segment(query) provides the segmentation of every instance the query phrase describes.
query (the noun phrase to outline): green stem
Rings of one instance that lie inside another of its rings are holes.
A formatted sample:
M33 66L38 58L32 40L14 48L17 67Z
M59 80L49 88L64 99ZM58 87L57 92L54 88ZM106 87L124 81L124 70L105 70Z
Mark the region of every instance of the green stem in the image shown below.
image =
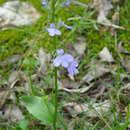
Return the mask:
M57 122L57 117L58 103L58 86L57 73L57 69L55 66L54 70L55 84L55 111L54 116L53 129L56 130L57 128L56 124ZM53 41L55 48L54 46L55 50L55 54L56 52L57 46L57 42L56 37L55 35Z
M53 129L56 130L57 128L57 124L56 126L57 120L57 116L58 102L58 89L57 76L57 68L54 69L55 85L55 111L54 116ZM52 3L52 22L55 23L55 6L56 0L53 0ZM56 53L57 46L57 42L56 37L55 35L53 41L55 52Z
M31 75L29 73L29 84L32 96L36 95L34 93L34 89L32 83Z
M56 0L53 0L52 3L52 22L55 22L55 6Z
M57 126L56 128L57 116L58 102L58 90L57 77L57 69L56 67L54 71L55 73L55 108L54 119L53 126L54 130L56 130Z

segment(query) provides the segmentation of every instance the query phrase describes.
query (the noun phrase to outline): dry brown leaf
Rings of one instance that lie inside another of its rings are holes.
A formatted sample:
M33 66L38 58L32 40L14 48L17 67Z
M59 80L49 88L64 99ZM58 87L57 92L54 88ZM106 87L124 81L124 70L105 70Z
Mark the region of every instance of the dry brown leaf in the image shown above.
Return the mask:
M73 81L68 79L64 79L61 81L62 87L63 88L72 89L76 89L79 88L80 84L80 82Z
M7 106L4 110L2 115L2 119L7 120L12 122L16 122L21 120L21 118L22 120L24 116L23 115L20 109L18 109L20 108L14 105L11 105Z
M72 117L75 117L80 114L84 112L86 113L86 116L91 117L98 117L99 114L107 113L109 111L110 107L110 101L106 100L106 101L98 103L94 103L91 105L87 104L83 103L85 104L80 104L73 102L67 103L63 106L65 110L66 110L70 113Z
M13 71L10 75L8 80L11 85L15 80L17 80L19 77L19 72L17 71Z
M22 59L22 56L18 55L13 55L12 57L8 58L1 62L0 61L0 66L7 66L9 64L15 64Z
M111 80L110 78L107 82L107 80L105 79L102 80L100 80L94 82L93 86L88 90L87 94L90 98L91 96L91 100L92 99L95 101L99 99L104 99L104 94L107 89L106 83L107 85L109 82L109 85L112 84L112 81L109 81L110 80ZM105 80L106 81L102 81L104 80Z
M107 17L108 16L110 11L113 7L112 3L111 5L112 1L113 0L94 0L93 5L93 6L96 10L98 12L97 23L107 27L111 27L115 29L128 30L123 27L112 23Z
M119 3L121 1L119 0L112 0L113 3Z
M0 110L2 108L8 98L10 94L9 90L1 90L0 93Z
M129 58L130 52L125 49L122 44L122 42L121 42L116 46L117 48L117 52L120 59L120 62L123 67L126 68L127 73L129 74L130 72L130 56ZM121 54L122 53L126 55L124 59Z
M38 57L39 60L42 73L45 73L43 72L47 71L47 64L50 60L50 55L46 53L43 49L44 48L40 48L39 50Z
M122 43L121 41L118 45L117 50L120 52L118 53L123 53L127 55L130 55L130 52L125 49L122 44Z
M110 71L110 70L106 68L105 68L103 64L95 64L95 66L91 67L89 72L83 77L83 82L89 83L90 82L105 75L111 72Z
M12 72L9 77L8 81L10 85L11 90L15 85L16 87L16 84L20 82L20 84L22 84L26 83L24 82L27 81L27 78L24 72L20 71L12 71ZM22 86L23 85L21 85L21 86Z
M130 59L129 59L125 61L125 67L126 69L128 74L130 74Z
M102 61L110 63L115 61L114 60L112 56L107 47L104 47L100 53L99 52L99 56L101 60Z
M113 7L111 3L111 0L94 0L94 3L93 4L98 13L98 16L97 21L100 23L105 23L110 24L111 23L107 18L108 15L110 11Z
M80 56L81 57L84 53L86 49L86 45L85 38L81 37L82 38L78 38L76 43L74 44L74 48L76 51L79 57Z
M112 23L116 25L119 25L119 19L120 19L119 15L119 11L115 11L114 15L112 17ZM111 32L113 36L116 35L117 30L116 32L117 29L113 28L112 28L111 27Z
M112 23L118 25L119 23L119 12L117 11L115 11L114 15L112 17Z

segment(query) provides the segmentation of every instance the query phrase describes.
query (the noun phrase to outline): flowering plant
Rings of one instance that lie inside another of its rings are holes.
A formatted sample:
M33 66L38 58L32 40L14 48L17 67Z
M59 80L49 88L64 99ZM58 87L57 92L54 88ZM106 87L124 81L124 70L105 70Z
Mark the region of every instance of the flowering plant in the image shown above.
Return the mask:
M68 29L72 29L72 27L67 25L62 21L60 21L57 25L56 22L56 17L55 12L56 4L56 0L49 1L45 0L42 0L42 3L43 7L47 6L48 8L48 2L51 3L52 14L51 17L50 27L46 28L46 30L51 38L53 39L54 49L56 56L53 60L54 72L54 77L55 81L54 86L55 84L54 93L54 104L51 102L49 102L48 96L44 95L43 97L33 96L35 95L29 96L24 96L23 99L24 103L26 107L30 113L44 124L47 125L52 125L53 123L53 130L57 130L57 125L59 122L60 121L62 125L63 124L60 120L58 114L58 81L57 70L58 70L60 66L66 69L71 76L76 76L74 75L78 74L78 64L77 62L71 54L65 53L63 49L57 49L57 40L58 42L57 36L59 36L62 34L60 30L60 27L64 27ZM70 4L70 0L66 0L64 4L65 6L69 6ZM67 130L67 129L64 125L64 129Z

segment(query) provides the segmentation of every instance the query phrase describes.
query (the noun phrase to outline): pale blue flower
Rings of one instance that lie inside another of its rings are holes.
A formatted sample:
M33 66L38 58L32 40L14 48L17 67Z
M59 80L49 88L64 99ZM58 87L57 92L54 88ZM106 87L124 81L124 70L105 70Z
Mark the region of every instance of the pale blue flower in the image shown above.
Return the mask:
M69 6L71 2L69 1L71 0L65 0L67 1L64 3L65 6Z
M72 55L65 53L65 55L63 49L59 49L58 51L57 49L57 54L58 56L54 59L53 63L55 67L57 67L61 66L67 69L70 75L74 76L75 75L78 73L78 68L77 70L78 64L74 59L72 56Z
M59 30L55 28L55 24L53 23L51 23L50 26L51 27L46 29L51 37L52 36L59 35L57 36L61 35L61 34L60 30Z
M67 69L70 75L74 76L75 75L79 73L77 67L78 67L78 63L75 61L74 61L70 63Z
M46 0L42 0L42 5L45 6L47 5L47 1Z
M58 55L54 61L53 63L55 67L57 67L61 66L65 68L66 68L70 65L68 64L74 60L72 56L69 54L64 54L62 55Z
M64 54L64 50L63 49L59 49L55 52L57 52L57 55L63 55Z

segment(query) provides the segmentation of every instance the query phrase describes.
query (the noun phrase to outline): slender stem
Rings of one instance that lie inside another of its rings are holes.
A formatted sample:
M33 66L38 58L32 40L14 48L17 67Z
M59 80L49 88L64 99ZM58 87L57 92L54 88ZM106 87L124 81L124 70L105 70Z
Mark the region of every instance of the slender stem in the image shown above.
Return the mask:
M57 73L57 69L55 66L54 70L55 84L55 111L54 116L53 129L56 130L57 129L56 125L57 121L57 117L58 103L58 86ZM55 52L56 52L57 44L57 40L55 35L53 41L55 47L53 48L55 48Z
M56 67L54 71L55 73L55 107L54 120L53 126L54 130L56 130L56 128L57 116L58 102L58 90L57 77L57 69Z
M58 89L57 76L57 68L54 69L55 85L55 111L54 116L53 129L56 130L57 128L56 124L57 122L57 116L58 102ZM53 0L52 3L52 22L55 23L55 6L56 0ZM56 54L57 44L56 35L55 37L54 35L53 41L55 52Z
M56 0L53 0L52 3L52 22L55 22L55 6Z
M32 83L31 74L29 74L29 84L31 92L31 95L34 96L35 95L34 90Z

